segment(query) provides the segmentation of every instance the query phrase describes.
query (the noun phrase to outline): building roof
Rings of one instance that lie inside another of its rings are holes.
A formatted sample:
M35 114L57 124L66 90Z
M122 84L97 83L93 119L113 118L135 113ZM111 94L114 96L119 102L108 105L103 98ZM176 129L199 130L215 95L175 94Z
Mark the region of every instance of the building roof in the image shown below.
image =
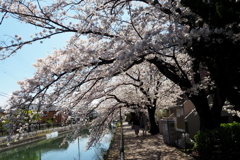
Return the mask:
M38 106L40 105L35 104L31 104L28 109L31 110L38 110L40 106L40 111L41 110L46 111L59 111L63 108L55 105L44 105Z

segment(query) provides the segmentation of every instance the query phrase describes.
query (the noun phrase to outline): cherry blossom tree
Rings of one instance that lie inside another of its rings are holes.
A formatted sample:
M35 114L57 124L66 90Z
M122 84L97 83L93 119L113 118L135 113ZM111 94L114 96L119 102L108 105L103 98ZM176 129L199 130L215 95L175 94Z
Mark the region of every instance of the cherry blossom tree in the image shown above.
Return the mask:
M144 108L147 108L150 124L151 124L150 133L154 134L158 133L158 126L156 125L155 118L155 113L156 109L163 109L165 105L166 106L170 107L176 104L176 100L179 98L182 93L179 87L177 88L175 84L170 81L164 76L161 74L159 74L159 72L155 66L150 64L151 65L145 66L147 65L138 65L137 72L136 71L132 72L128 71L126 75L133 81L139 83L137 84L130 84L135 87L141 92L143 96L141 102Z
M202 18L198 21L193 22L188 21L187 23L191 23L192 28L198 28L203 27L203 25L207 24L211 33L207 37L201 36L194 38L192 42L192 46L187 48L187 53L208 68L207 69L210 73L211 79L213 79L215 84L215 89L210 91L213 96L213 100L214 102L211 110L211 114L214 118L215 127L220 125L220 116L223 104L225 103L226 99L232 104L233 104L235 109L239 111L240 107L239 94L239 60L240 60L239 53L239 30L240 32L239 22L240 22L238 9L240 6L240 1L229 1L225 0L221 1L204 1L198 0L194 4L187 0L181 2L186 6L190 7L191 11L195 13ZM240 121L235 115L234 119Z
M145 95L151 107L156 103L160 89L156 85L167 83L166 79L170 80L180 88L194 104L200 117L201 129L218 127L219 123L220 112L226 98L222 97L220 90L224 88L219 85L218 80L225 76L239 75L237 70L228 74L213 73L221 68L222 63L217 63L217 59L221 60L222 56L216 59L210 60L218 51L211 50L212 46L217 44L214 48L220 47L222 39L214 36L219 33L218 26L213 26L196 10L191 10L192 6L184 2L185 7L181 6L180 1L136 0L97 0L79 1L75 0L67 1L57 0L50 3L36 0L37 1L0 1L0 10L2 14L2 22L9 17L14 18L22 22L36 26L43 30L34 34L27 39L23 39L20 35L14 35L7 39L1 41L2 59L8 57L26 45L49 38L55 35L70 32L75 33L64 48L56 51L44 59L39 60L35 65L37 71L33 78L20 82L21 90L14 93L9 104L14 107L27 103L57 104L66 107L77 108L80 115L87 115L91 100L91 95L99 104L110 103L112 108L102 109L102 121L98 121L99 125L110 120L110 115L115 118L116 111L119 107L116 103L120 99L116 93L102 99L103 95L98 91L102 87L107 87L106 83L113 82L119 76L138 65L147 62L155 66L165 77L151 82L153 90L149 94L145 94L147 88L140 87L141 94ZM232 30L230 22L225 27L223 36L234 39L225 44L235 44L238 40L238 32L229 35L228 29ZM211 110L206 96L210 93L214 94L215 100ZM129 78L135 81L140 80L130 73ZM237 87L238 83L234 81L234 85L227 86L227 89ZM151 78L148 73L144 81ZM108 92L107 88L102 88L103 92ZM97 130L104 132L104 128ZM144 72L144 67L139 71ZM239 46L233 45L235 49ZM200 50L202 55L198 56ZM105 100L115 98L114 100ZM96 135L92 137L100 137Z
M97 99L99 99L95 104L94 108L101 112L102 107L98 106L102 105L106 108L111 108L116 105L122 108L127 111L132 110L136 110L136 112L148 111L150 126L150 133L154 134L158 133L158 127L155 120L155 113L156 109L162 109L167 106L171 106L175 104L177 98L179 98L182 93L180 89L173 83L160 74L156 67L148 63L142 63L139 65L137 65L130 69L124 74L119 75L111 81L104 85L100 83L100 86L96 85L93 87L97 90L93 90L93 94L90 90L90 96L88 96L87 101L91 103ZM102 121L97 118L96 120L97 122ZM114 106L110 101L114 102ZM118 109L118 107L115 108Z

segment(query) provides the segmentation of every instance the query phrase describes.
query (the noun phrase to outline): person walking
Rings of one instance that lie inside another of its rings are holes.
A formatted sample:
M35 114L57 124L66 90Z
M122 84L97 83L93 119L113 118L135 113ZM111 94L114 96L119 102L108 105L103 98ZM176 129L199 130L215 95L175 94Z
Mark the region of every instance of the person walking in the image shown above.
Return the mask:
M140 126L140 121L138 116L136 115L134 118L133 122L133 126L136 136L138 137Z
M145 136L146 135L147 127L148 120L146 115L144 112L141 114L140 123L140 127L143 131L143 136Z

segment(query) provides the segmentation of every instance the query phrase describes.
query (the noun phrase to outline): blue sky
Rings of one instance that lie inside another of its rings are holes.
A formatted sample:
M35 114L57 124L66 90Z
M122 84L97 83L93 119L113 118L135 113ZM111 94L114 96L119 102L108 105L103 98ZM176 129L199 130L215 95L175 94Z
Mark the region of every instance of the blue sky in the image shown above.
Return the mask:
M17 81L21 81L27 78L32 78L35 71L35 69L32 64L36 63L36 59L43 58L48 54L51 54L53 50L64 47L67 41L70 37L70 33L66 34L58 35L46 40L41 44L38 42L31 44L33 45L28 45L24 47L20 50L13 56L5 60L0 60L0 75L1 79L0 88L0 106L4 105L10 94L14 91L20 89L20 87L17 83ZM21 23L15 20L9 18L4 21L0 27L0 40L8 39L8 35L12 36L17 35L28 38L32 33L34 35L35 32L40 31L36 27L26 24Z

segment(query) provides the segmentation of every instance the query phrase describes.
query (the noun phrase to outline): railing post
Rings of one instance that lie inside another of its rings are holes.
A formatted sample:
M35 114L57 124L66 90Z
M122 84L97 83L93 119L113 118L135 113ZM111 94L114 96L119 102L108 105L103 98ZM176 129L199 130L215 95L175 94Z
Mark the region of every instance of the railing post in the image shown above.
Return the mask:
M123 160L124 160L124 146L123 131L122 120L121 107L120 108L120 125L121 129L120 142L120 159Z

